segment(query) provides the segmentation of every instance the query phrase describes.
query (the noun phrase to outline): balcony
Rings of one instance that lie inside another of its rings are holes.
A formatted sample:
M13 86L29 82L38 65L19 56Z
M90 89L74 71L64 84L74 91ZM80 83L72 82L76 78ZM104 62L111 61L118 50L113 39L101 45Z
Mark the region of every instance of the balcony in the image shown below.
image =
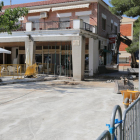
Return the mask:
M82 21L84 20L78 19L74 19L76 20L64 21L57 21L41 22L31 22L23 23L19 24L19 28L15 30L12 31L31 31L46 30L61 30L66 29L64 30L75 29L80 29L91 32L96 34L97 32L97 27L84 22Z

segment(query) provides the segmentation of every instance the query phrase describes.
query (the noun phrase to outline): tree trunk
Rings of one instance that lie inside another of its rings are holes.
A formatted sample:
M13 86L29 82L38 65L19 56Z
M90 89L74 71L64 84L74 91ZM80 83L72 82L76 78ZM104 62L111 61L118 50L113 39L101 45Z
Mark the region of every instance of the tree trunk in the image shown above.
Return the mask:
M136 68L137 66L136 59L133 52L132 54L131 52L132 63L131 61L131 66L132 68Z

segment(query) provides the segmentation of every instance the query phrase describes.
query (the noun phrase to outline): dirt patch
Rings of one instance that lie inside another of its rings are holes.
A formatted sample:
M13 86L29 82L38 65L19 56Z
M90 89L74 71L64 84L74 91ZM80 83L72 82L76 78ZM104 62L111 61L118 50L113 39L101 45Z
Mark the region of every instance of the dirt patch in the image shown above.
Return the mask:
M56 80L52 82L49 84L54 85L79 85L79 83L78 82L70 81L58 81Z
M53 85L73 85L71 86L80 85L90 87L103 87L108 88L106 87L110 88L114 88L115 84L114 82L109 83L101 81L96 82L94 81L89 81L91 82L87 81L64 81L54 80L56 81L52 81L48 84Z
M79 85L79 83L77 82L72 82L64 81L64 84L67 85Z

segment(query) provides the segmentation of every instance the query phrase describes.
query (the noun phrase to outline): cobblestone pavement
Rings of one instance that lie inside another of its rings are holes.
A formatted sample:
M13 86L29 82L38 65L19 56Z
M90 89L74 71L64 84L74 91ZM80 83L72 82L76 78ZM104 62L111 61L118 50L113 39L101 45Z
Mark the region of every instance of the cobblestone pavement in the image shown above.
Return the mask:
M102 83L98 82L92 85L88 86L88 83L86 86L82 85L59 85L54 83L48 82L35 82L33 83L26 83L10 85L0 86L0 140L95 140L105 129L109 129L105 126L107 122L110 123L110 119L113 107L118 104L123 108L122 99L122 95L113 93L113 83Z

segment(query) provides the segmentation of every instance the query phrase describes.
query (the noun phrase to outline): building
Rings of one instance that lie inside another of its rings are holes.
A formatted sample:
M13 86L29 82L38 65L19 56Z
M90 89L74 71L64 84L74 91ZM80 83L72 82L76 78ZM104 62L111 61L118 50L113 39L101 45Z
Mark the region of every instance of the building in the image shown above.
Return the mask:
M9 6L4 6L2 11L8 8L25 7L29 8L29 14L25 17L21 17L18 23L21 27L17 30L12 32L12 35L8 35L7 33L0 33L0 47L8 49L12 51L12 55L6 55L0 56L1 60L0 59L0 63L13 64L25 64L25 57L29 52L31 64L30 65L36 62L39 66L44 68L44 72L48 73L64 75L73 76L74 79L79 80L83 80L85 71L88 71L89 76L93 76L97 72L100 65L104 65L105 66L111 64L111 60L113 51L112 50L115 42L110 42L108 38L117 34L120 30L120 18L112 14L109 10L109 6L102 0L50 0L44 1L20 4Z
M130 39L133 40L133 25L135 21L135 19L129 18L127 17L123 17L121 21L120 32L122 35L126 36ZM119 59L119 64L120 68L122 66L130 66L131 64L131 54L126 52L126 48L129 46L125 45L127 44L121 43L119 51L120 52Z

